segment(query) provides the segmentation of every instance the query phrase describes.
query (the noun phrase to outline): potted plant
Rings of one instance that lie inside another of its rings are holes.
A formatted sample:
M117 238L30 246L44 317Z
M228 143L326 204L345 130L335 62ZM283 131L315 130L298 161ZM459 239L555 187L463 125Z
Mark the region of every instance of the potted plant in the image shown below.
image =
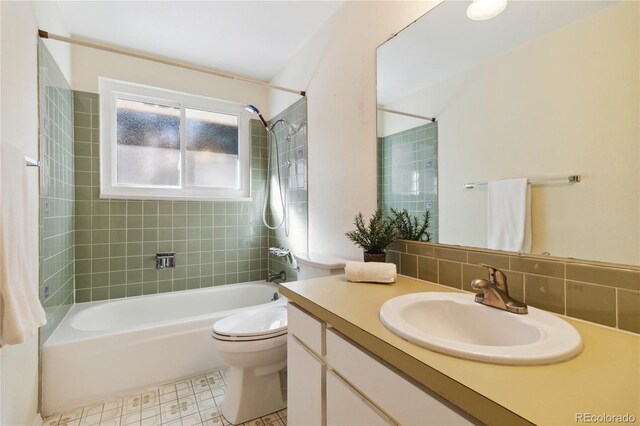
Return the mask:
M399 236L396 228L394 222L385 217L382 209L377 209L369 221L368 226L365 223L362 213L359 213L355 216L354 223L356 230L350 231L345 234L349 239L364 250L364 262L385 262L386 258L385 249Z
M422 220L421 222L417 217L411 217L406 209L400 211L390 208L393 216L393 221L398 232L398 238L406 240L421 241L430 242L432 238L431 234L428 231L430 216L430 211L426 209Z

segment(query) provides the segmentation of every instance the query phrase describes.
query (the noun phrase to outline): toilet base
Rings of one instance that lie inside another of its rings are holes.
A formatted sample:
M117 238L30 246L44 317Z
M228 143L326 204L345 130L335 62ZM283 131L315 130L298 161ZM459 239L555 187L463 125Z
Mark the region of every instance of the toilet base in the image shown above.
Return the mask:
M239 424L286 408L286 397L281 374L285 367L276 370L266 371L260 368L246 369L231 367L229 374L229 382L222 409L222 413L227 420L234 424Z

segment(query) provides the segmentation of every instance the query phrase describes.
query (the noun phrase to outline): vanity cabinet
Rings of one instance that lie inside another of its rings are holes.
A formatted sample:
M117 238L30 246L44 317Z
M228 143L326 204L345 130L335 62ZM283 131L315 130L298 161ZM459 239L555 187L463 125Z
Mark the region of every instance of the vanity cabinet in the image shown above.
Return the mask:
M396 424L417 425L467 425L474 424L466 414L430 391L416 384L323 322L293 304L289 304L288 369L288 423L293 426L300 425L392 425Z

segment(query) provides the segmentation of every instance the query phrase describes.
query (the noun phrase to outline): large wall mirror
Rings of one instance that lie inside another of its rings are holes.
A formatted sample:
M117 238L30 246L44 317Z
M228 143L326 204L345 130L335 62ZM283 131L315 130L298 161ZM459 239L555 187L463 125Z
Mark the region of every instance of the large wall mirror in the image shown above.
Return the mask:
M415 215L430 209L432 242L473 247L487 248L487 182L512 178L528 178L531 183L531 253L634 265L640 264L640 57L639 2L622 1L510 1L502 13L491 20L473 21L465 13L470 1L444 1L377 49L378 154L378 201L385 210L405 208ZM573 174L581 176L578 184L568 181Z

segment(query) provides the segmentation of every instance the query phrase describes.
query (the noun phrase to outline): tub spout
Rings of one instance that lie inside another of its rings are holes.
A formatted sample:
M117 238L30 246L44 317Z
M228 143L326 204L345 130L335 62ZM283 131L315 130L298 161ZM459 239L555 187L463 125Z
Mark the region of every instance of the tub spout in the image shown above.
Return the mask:
M285 271L281 271L281 272L277 274L271 273L268 274L266 281L269 282L275 282L275 280L279 280L284 281L286 280L286 273Z

